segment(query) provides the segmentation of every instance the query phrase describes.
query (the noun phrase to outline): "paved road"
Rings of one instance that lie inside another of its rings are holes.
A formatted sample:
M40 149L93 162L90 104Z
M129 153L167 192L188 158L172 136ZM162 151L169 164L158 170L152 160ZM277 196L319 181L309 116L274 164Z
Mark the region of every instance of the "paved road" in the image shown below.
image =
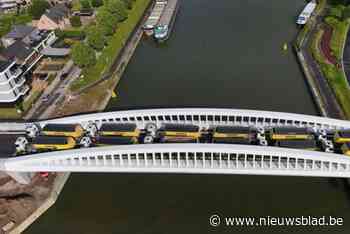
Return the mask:
M333 118L342 119L344 118L343 113L338 103L333 91L329 85L327 79L323 75L318 65L310 53L309 50L312 38L310 38L316 31L316 27L312 27L314 28L308 33L307 38L304 42L302 46L301 50L306 61L310 69L313 74L316 85L322 97L325 108L327 113L328 113L328 117ZM316 25L320 24L322 17L316 17Z
M332 90L319 68L318 65L309 53L305 52L303 52L303 54L315 78L315 82L319 89L325 106L326 112L328 113L328 117L333 118L342 119L342 112L336 100L336 98Z
M80 76L81 71L78 67L74 67L66 78L62 80L57 77L51 87L46 89L44 93L42 94L40 98L35 104L32 111L27 114L26 119L35 119L44 118L42 119L48 118L50 114L56 107L59 102L63 101L70 85L76 78ZM48 100L43 100L45 96Z
M15 146L14 144L15 140L21 135L0 135L0 143L1 141L0 148L0 158L11 157L15 152Z

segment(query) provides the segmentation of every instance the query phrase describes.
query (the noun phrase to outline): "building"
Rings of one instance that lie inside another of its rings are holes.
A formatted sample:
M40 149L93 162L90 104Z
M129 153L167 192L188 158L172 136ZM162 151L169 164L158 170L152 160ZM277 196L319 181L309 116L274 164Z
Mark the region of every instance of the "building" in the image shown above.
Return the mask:
M70 26L69 16L70 14L69 9L64 5L66 4L58 4L53 7L47 10L45 14L42 15L37 25L38 29L43 30L48 30L63 29L69 26Z
M25 78L21 76L22 72L23 72L16 63L15 61L1 61L0 59L0 102L5 103L9 103L14 102L21 96L27 93L29 89L29 88L25 83Z
M19 7L27 5L30 1L31 0L0 0L0 13L4 13L16 11Z
M56 37L53 31L52 32L48 31L33 30L28 36L22 37L11 44L1 52L0 57L0 103L11 103L17 101L22 96L26 94L29 90L26 80L25 75L43 56L43 50L51 46L56 41ZM35 31L37 33L32 34Z
M2 43L4 47L8 47L10 46L15 42L19 40L21 40L28 44L29 43L30 43L31 38L34 38L39 32L40 31L36 28L31 26L23 25L15 25L10 32L1 38Z
M17 1L15 0L0 0L0 12L6 12L13 11L17 9Z

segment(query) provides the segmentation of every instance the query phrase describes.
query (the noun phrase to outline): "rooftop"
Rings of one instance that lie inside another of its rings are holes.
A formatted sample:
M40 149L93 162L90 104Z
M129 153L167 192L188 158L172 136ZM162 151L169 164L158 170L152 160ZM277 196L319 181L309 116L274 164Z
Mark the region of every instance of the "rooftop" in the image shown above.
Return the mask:
M0 60L0 72L1 72L11 64L11 62L10 61L6 61Z
M11 60L15 58L22 60L26 59L33 51L33 48L32 48L20 40L17 41L8 47L4 49L3 50L1 53L6 59Z
M21 39L27 36L32 33L35 29L35 27L24 25L15 25L9 33L4 36L6 38Z
M57 23L63 19L63 18L68 17L69 13L69 11L67 7L63 4L58 4L53 7L47 10L48 11L44 14L53 21Z

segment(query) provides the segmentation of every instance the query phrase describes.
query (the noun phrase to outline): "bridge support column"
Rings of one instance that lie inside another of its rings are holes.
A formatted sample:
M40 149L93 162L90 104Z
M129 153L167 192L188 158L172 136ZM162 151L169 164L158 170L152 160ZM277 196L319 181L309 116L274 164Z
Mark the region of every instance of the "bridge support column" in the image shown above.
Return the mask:
M19 172L7 171L6 173L16 181L21 184L28 184L32 181L31 180L34 175L34 173L30 172Z

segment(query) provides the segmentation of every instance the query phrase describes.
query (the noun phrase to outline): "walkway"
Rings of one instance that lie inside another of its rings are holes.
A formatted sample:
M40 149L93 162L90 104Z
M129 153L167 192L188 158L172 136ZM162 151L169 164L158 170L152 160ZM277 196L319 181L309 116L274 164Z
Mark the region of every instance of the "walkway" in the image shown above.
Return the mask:
M305 59L305 61L309 70L312 74L313 80L315 83L316 88L322 100L318 100L323 102L327 116L331 118L343 119L344 115L331 88L328 83L326 77L324 77L317 63L310 53L308 48L310 48L311 44L311 40L316 31L316 25L320 25L322 17L321 16L317 16L311 30L310 30L306 36L306 38L301 46L300 51Z

